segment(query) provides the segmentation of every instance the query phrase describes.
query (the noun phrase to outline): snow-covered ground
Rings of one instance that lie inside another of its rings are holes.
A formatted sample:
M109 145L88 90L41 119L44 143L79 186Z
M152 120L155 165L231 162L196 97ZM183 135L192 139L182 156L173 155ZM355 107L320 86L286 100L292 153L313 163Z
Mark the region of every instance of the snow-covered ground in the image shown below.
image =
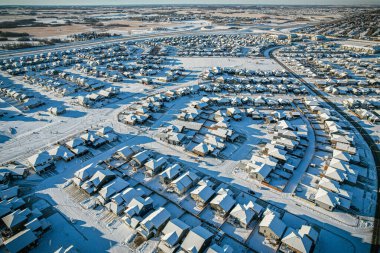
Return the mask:
M132 251L122 242L135 232L103 209L87 210L81 207L68 187L64 188L66 181L72 178L75 171L88 164L101 161L109 157L118 149L126 145L139 145L175 159L193 170L215 178L244 191L253 190L258 198L289 212L283 219L288 226L297 227L306 222L317 225L321 230L315 252L331 252L337 250L337 244L342 252L367 252L370 246L371 230L360 227L358 218L343 212L329 212L291 196L294 189L309 165L317 155L314 151L316 142L314 132L308 122L309 143L302 165L290 182L283 193L272 190L249 178L242 172L235 170L240 161L248 159L251 152L261 140L269 138L267 131L261 127L263 123L246 118L239 122L232 122L232 127L246 136L245 144L239 146L225 159L207 157L203 158L196 157L180 148L171 146L155 139L156 128L166 121L170 121L175 113L191 101L198 101L200 97L185 97L175 101L170 109L151 126L150 131L142 131L137 127L132 127L118 122L117 115L124 110L127 105L147 95L181 87L196 85L198 73L213 66L229 67L262 70L283 69L272 60L263 58L196 58L173 57L178 66L183 66L190 74L177 82L152 88L131 80L113 84L120 87L123 94L122 98L99 108L86 108L73 104L68 97L60 97L22 82L21 77L11 77L4 75L3 80L17 83L46 97L46 106L26 112L21 112L4 100L0 100L0 109L9 112L1 121L0 130L0 163L12 160L24 162L26 158L58 142L76 136L85 129L112 126L121 138L121 142L105 151L97 150L92 158L84 161L77 158L67 163L60 161L56 166L56 173L40 178L34 175L28 178L32 182L37 182L34 189L37 196L48 201L57 211L47 219L52 223L52 229L43 237L33 252L61 252L72 245L80 252L100 251L121 252ZM173 211L173 215L194 224L201 221L193 216L200 214L200 218L209 221L215 226L260 252L275 252L277 248L268 244L258 232L257 224L249 230L237 229L230 224L217 218L209 206L202 210L197 210L188 195L180 199L164 191L156 179L146 182L142 174L137 173L132 177L136 182L151 189L155 207L164 206ZM46 112L48 107L62 104L68 107L67 112L60 116L52 116ZM157 241L153 240L138 250L145 252L154 247ZM370 162L374 164L368 149L363 141L361 145ZM176 203L182 203L187 213L178 210ZM237 242L227 236L224 241L233 245ZM290 98L294 95L280 95ZM360 204L361 200L357 197L356 201ZM358 191L354 195L361 195ZM360 134L356 137L361 140Z

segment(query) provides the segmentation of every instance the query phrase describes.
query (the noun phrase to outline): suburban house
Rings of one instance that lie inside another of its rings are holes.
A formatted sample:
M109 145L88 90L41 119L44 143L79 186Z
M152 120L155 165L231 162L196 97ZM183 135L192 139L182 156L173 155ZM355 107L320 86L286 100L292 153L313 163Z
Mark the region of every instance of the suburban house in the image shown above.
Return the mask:
M32 156L27 159L30 166L39 174L53 167L54 167L54 163L53 158L47 151L43 151L39 153Z
M162 169L166 166L167 162L166 158L162 157L160 157L160 158L156 160L154 159L149 160L146 164L145 162L145 170L146 168L145 175L148 177L152 177L162 171Z
M311 239L310 239L306 236L302 236L294 229L290 227L288 227L284 234L283 238L281 240L281 244L280 251L285 253L291 251L291 252L300 253L309 253L311 249L313 243Z
M137 229L137 232L142 235L145 239L148 239L159 234L166 224L170 219L171 215L165 208L161 207L160 207L152 213L145 218L145 219L141 221L140 225Z
M320 207L329 211L331 211L336 207L343 208L341 209L346 210L350 209L351 203L351 201L345 198L339 197L336 193L324 190L323 188L319 188L316 193L314 199L315 204Z
M144 165L149 159L150 158L149 153L149 151L147 150L143 150L145 151L142 151L133 156L132 159L135 164L140 167Z
M196 184L199 179L199 177L194 173L190 171L188 171L180 176L176 179L172 181L169 185L170 190L172 190L179 195L181 195L183 194Z
M102 186L106 184L115 178L116 176L114 173L109 170L99 170L94 173L94 174L90 179L86 181L80 186L83 190L89 194L92 194L100 190Z
M181 166L178 164L174 164L167 168L162 172L159 175L161 184L170 184L174 179L178 177L181 171Z
M158 246L158 247L162 252L167 253L173 253L179 248L180 244L179 244L184 237L188 232L190 228L191 227L182 221L176 218L169 221L166 225L162 231L161 241L160 242Z
M233 207L234 206L236 202L232 195L233 195L232 192L227 189L221 188L217 193L216 197L213 198L210 203L212 209L216 210L217 212L221 217L225 217Z
M149 211L153 209L153 201L150 197L144 198L140 196L137 196L133 198L132 199L127 205L126 203L126 210L123 212L127 215L125 216L131 218L135 216L139 216L141 217L148 213Z
M246 228L248 227L251 222L254 218L256 214L249 206L240 204L237 204L231 211L229 217L229 221L231 224L235 224L241 227Z
M204 252L207 253L232 253L234 252L233 248L229 245L223 245L213 244Z
M7 251L11 253L16 253L24 251L27 251L35 245L37 244L38 237L35 235L31 229L26 229L14 235L5 241L3 243Z
M204 185L200 185L191 192L191 198L195 200L198 207L204 207L210 200L215 193L215 192L211 187L206 184L202 184Z
M189 232L182 243L180 248L185 252L188 253L200 253L204 251L207 246L211 243L213 235L210 231L206 229L201 226L197 226L189 231Z
M286 228L286 226L282 220L277 216L277 214L269 212L270 213L266 214L262 220L259 225L259 233L265 236L268 240L273 240L277 243L282 237Z
M103 205L108 202L111 197L115 194L120 192L129 186L129 183L123 179L119 177L116 177L116 178L102 187L99 191L99 195L97 198Z

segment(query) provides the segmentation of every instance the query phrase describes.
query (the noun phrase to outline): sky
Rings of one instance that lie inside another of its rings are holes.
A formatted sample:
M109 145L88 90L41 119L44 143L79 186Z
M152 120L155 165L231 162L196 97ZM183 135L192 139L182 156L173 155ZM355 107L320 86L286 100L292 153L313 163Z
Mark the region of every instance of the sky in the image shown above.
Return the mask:
M380 0L310 0L190 0L192 1L186 0L0 0L0 5L130 5L153 4L235 4L261 4L298 5L359 5L380 5Z

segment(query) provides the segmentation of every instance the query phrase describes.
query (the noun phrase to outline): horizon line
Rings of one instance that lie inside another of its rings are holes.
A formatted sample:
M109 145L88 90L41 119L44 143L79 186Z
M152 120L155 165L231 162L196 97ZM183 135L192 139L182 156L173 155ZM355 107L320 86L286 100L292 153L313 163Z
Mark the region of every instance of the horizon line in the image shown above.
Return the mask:
M159 6L233 6L237 7L242 6L304 6L313 7L311 6L340 7L342 6L347 7L361 7L368 6L366 7L376 6L380 6L380 1L379 3L365 4L326 4L322 3L316 4L277 4L273 3L273 4L269 3L263 4L243 4L245 3L239 4L228 3L222 4L210 4L206 3L190 4L164 4L166 3L158 4L141 3L139 4L45 4L47 5L39 4L1 4L0 2L0 7L68 7L72 6L79 7L77 6L96 7L102 6L105 7L113 7L117 6L122 7L136 7Z

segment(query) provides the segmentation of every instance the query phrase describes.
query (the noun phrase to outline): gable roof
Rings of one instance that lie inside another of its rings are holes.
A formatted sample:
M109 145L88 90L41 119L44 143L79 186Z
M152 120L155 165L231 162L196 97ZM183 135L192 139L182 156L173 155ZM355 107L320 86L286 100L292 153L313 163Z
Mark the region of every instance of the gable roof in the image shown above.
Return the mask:
M236 202L229 194L225 193L226 194L219 194L214 198L212 199L211 204L217 205L226 212L230 211Z
M223 245L223 247L218 245L215 243L209 247L206 252L207 253L232 253L233 251L232 247L228 245Z
M315 200L325 204L329 206L334 207L338 204L338 199L336 195L336 194L327 191L321 188L320 187L315 195Z
M49 155L51 155L53 157L61 158L65 159L69 159L74 157L75 156L67 147L60 145L57 146L53 148L48 151Z
M312 227L308 225L302 225L298 232L299 233L301 237L307 236L315 243L317 240L319 235L317 231Z
M156 169L161 167L167 162L166 158L162 157L160 157L160 158L156 160L154 159L149 160L145 165L146 168L149 169L156 170Z
M83 181L88 179L94 175L96 171L100 169L100 167L96 165L90 164L82 168L74 173L75 177L76 177L82 180Z
M286 228L286 226L284 222L273 213L269 212L271 213L266 214L262 220L259 225L261 227L267 227L273 231L278 237L281 237L284 232Z
M172 182L172 186L173 184L178 190L182 191L182 190L187 188L193 184L194 182L194 181L198 180L198 176L194 173L190 171L187 172L183 174Z
M103 186L99 193L104 199L106 199L115 194L121 191L129 186L129 183L123 179L119 177L116 177L115 179Z
M178 242L181 237L190 227L190 226L185 223L177 218L170 220L162 231L163 235L161 239L170 245L173 246L178 243Z
M104 170L99 170L95 172L95 173L88 181L92 182L92 184L96 187L98 187L103 181L109 177L114 177L116 176L112 171L103 169Z
M2 219L4 223L7 227L11 229L26 221L31 213L30 209L27 208L22 210L19 209L3 217Z
M210 239L213 235L210 231L206 229L201 226L198 226L194 228L188 233L181 246L181 248L187 251L192 252L199 252L206 240Z
M349 162L351 159L351 155L349 153L334 149L333 152L333 158L334 158L344 161Z
M319 188L320 187L327 190L338 193L340 188L340 187L339 183L333 180L331 180L325 177L324 177L320 180L319 184Z
M50 163L51 162L51 158L50 154L47 151L43 151L28 158L28 162L33 166L38 166L46 163Z
M70 147L70 148L74 148L76 147L84 144L84 141L80 138L75 138L71 140L67 142L66 141L66 145Z
M168 220L170 219L171 215L165 208L161 207L160 207L145 218L141 223L142 224L149 230L153 229L154 228L158 228L162 225Z
M159 175L165 178L172 179L177 176L180 172L181 170L181 166L179 164L175 164L167 168L162 172Z
M237 204L232 210L229 215L238 219L245 224L249 224L253 218L255 214L255 213L252 209L247 207L247 206L239 204Z
M292 228L289 227L286 231L281 241L282 243L287 245L292 248L298 250L296 251L303 253L309 253L312 245L312 240L307 237L301 237L297 232L297 231Z
M140 213L144 207L153 203L153 200L149 197L145 198L145 199L139 196L135 196L137 197L133 197L127 206L127 210L125 212L128 216L132 217L136 215L140 215Z
M206 202L214 195L215 191L210 187L206 184L202 185L201 185L194 189L191 193L193 196L193 194L198 196L203 202Z
M134 153L134 152L130 147L126 146L127 147L124 147L120 149L115 153L117 153L121 156L126 158L130 158Z
M29 229L27 229L18 233L7 240L4 243L5 246L10 253L15 253L19 252L34 242L38 239L34 233Z
M126 189L122 191L120 196L126 203L126 205L130 205L129 204L134 198L143 196L144 194L144 193L141 189L137 189L129 187L129 188Z

